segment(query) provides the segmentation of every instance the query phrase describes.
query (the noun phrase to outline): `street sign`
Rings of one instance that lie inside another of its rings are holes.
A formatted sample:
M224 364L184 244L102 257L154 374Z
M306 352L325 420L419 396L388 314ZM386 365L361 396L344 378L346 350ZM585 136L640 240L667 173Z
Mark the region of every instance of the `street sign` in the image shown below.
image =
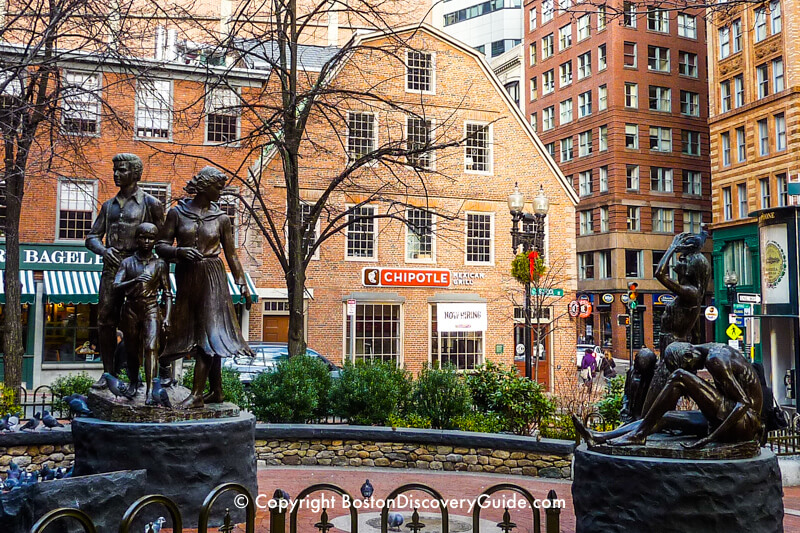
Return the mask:
M719 316L719 312L717 308L713 306L708 306L705 311L705 316L707 320L712 322L717 320L718 316Z
M538 295L557 297L564 297L564 290L557 288L531 288L531 295L535 296Z
M740 328L744 326L744 321L743 317L735 314L729 314L728 318L728 322L731 324L735 324Z
M738 303L743 304L754 304L758 305L761 304L761 295L753 293L737 293L737 299Z
M638 303L634 300L635 301L629 301L628 304L632 312L633 311L637 308Z
M574 318L578 316L579 315L581 310L581 306L579 302L576 300L572 300L568 305L568 312L570 316Z
M735 340L739 338L743 332L736 324L732 324L727 328L726 333L731 340Z
M348 299L350 300L347 300L347 315L350 316L355 316L356 314L356 300L352 299Z

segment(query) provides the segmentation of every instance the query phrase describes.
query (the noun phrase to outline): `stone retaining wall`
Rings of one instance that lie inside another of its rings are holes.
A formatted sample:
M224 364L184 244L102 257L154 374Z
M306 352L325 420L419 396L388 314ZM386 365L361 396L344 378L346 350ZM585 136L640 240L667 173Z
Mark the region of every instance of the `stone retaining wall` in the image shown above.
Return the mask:
M0 474L5 474L8 470L12 460L20 467L29 471L36 471L40 469L43 464L47 464L49 468L64 467L68 468L74 460L74 448L72 444L54 444L2 447L0 447Z

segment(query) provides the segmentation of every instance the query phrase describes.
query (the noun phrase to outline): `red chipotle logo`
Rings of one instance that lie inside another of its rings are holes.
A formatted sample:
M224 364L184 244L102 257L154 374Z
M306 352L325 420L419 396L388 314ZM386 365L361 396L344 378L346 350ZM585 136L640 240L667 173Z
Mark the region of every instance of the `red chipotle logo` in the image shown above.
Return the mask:
M362 281L364 286L403 287L449 287L451 282L451 274L449 270L427 269L407 269L385 268L364 268L362 274Z

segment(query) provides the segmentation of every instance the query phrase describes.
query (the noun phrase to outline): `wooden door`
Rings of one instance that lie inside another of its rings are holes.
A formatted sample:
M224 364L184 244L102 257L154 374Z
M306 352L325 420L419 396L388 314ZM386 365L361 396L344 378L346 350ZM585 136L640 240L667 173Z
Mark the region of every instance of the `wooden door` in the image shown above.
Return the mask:
M288 337L289 315L263 315L262 340L266 342L288 342Z

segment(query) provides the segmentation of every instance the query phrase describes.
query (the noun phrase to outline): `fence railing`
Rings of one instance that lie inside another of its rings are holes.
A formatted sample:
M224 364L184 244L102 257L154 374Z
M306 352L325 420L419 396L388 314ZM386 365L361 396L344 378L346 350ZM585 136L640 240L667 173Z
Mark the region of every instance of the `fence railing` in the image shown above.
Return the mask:
M496 493L504 491L521 495L527 502L532 514L533 526L526 530L532 533L560 533L560 501L554 490L550 490L545 500L537 500L526 488L510 483L501 483L488 488L477 497L475 501L484 501ZM214 488L204 500L199 514L197 532L204 533L215 530L221 533L231 533L234 528L229 510L226 508L222 526L210 528L209 517L215 502L225 493L232 492L247 497L244 503L238 497L234 500L238 506L242 505L246 512L244 525L245 533L254 533L256 520L256 503L247 488L237 483L225 483ZM144 533L154 533L163 527L168 528L174 533L182 533L184 520L178 508L172 500L162 495L148 495L137 500L130 505L121 518L118 531L122 533L133 531L134 521L144 508L153 505L165 506L172 522L149 523L145 526ZM298 533L298 511L305 506L290 504L291 495L280 489L276 489L269 507L269 533ZM450 523L446 501L438 491L424 484L410 483L394 489L385 500L380 515L380 526L382 533L390 531L390 502L402 494L412 491L423 492L438 502L442 533L449 533ZM77 521L85 533L97 533L97 527L86 512L72 508L62 508L49 511L32 526L31 533L44 533L49 526L57 522ZM312 494L322 492L334 493L354 501L348 492L333 484L324 483L308 486L297 495L296 501L301 501ZM506 506L502 521L496 525L506 533L519 529ZM322 533L327 533L334 526L329 520L327 509L321 509L320 520L312 526ZM358 507L351 504L348 509L350 533L359 533ZM426 527L415 507L406 528L416 533ZM482 505L474 505L471 518L474 533L480 532ZM529 512L521 508L517 513ZM544 522L540 510L544 509Z
M790 417L790 425L786 428L769 432L767 438L767 445L776 455L781 456L800 454L800 414L796 413Z
M31 391L29 391L23 387L18 387L18 397L21 410L21 419L31 419L36 412L48 411L54 416L58 418L64 418L70 416L69 410L62 412L61 409L55 409L56 404L61 404L55 397L51 387L46 385L42 385Z

